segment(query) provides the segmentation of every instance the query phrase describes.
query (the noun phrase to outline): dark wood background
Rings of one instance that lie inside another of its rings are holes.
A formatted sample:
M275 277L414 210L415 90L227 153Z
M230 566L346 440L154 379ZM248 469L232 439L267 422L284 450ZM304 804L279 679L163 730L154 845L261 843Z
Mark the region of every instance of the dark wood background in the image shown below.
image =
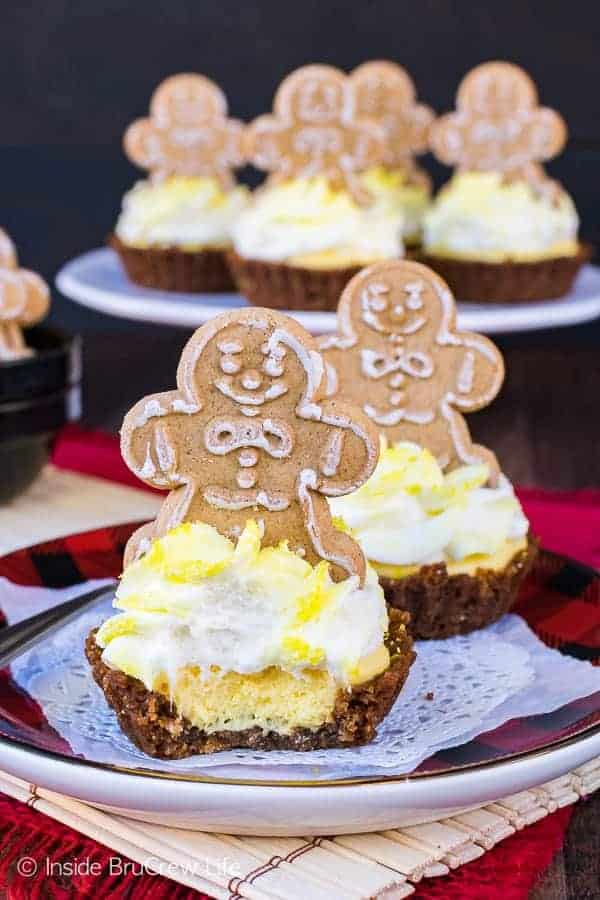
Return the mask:
M146 112L151 91L163 77L182 70L202 71L221 83L229 98L232 114L247 119L269 109L276 84L291 69L308 62L327 62L348 69L369 58L391 58L406 66L413 76L421 98L440 112L451 108L458 81L469 68L486 59L505 58L523 65L538 83L543 103L558 108L568 121L572 138L563 156L549 167L574 195L581 213L584 235L600 244L600 180L600 4L580 0L477 0L393 0L337 2L330 0L255 0L249 4L233 0L102 0L2 3L0 14L0 107L4 124L0 136L0 222L17 240L23 263L51 277L66 259L101 243L117 216L121 196L137 175L123 156L120 143L125 124ZM83 330L111 328L115 323L58 299L53 318ZM439 180L446 172L425 160Z

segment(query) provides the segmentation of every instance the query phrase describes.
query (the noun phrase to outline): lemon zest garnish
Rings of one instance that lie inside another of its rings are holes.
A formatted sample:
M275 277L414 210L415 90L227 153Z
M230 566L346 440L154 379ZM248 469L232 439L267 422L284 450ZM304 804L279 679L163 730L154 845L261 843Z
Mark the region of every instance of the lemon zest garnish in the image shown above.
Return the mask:
M282 649L287 655L289 659L292 663L316 666L320 664L325 658L325 653L323 649L318 647L312 647L307 641L295 636L290 635L283 638L282 643Z

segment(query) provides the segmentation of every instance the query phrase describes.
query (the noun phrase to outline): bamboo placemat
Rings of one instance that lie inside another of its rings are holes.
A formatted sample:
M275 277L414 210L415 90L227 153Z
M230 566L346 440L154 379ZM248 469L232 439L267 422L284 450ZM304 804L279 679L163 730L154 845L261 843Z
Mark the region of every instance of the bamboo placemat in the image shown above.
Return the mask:
M568 774L530 790L523 791L463 814L431 823L371 834L320 838L271 838L209 834L142 823L102 811L83 803L0 772L0 790L153 871L221 900L282 900L333 900L364 900L375 897L390 899L409 896L420 879L439 877L479 857L506 838L557 810L595 792L600 786L600 756Z

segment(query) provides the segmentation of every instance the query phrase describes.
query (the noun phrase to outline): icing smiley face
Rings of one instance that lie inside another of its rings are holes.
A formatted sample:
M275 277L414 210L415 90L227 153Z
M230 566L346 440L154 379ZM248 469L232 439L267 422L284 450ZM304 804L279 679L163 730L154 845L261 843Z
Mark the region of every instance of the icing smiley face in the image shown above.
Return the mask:
M402 343L407 336L416 334L427 327L435 329L441 314L438 303L432 300L428 286L419 280L397 287L386 282L373 280L366 285L360 297L360 322L362 327L386 336L392 341L398 344Z
M197 331L186 346L177 372L178 390L150 396L136 405L125 418L122 431L122 453L129 467L148 484L171 490L156 521L136 533L127 548L126 562L145 551L149 542L184 521L204 521L228 537L237 538L249 517L258 520L263 528L263 544L277 545L283 539L312 563L324 558L332 563L334 576L365 575L364 557L353 540L333 528L326 497L349 493L365 481L374 470L378 449L377 433L368 417L339 400L326 400L327 370L311 336L287 317L267 310L250 309L219 316Z
M293 371L296 362L292 357L288 363L287 378L282 378L286 372L286 358L288 351L284 344L273 345L261 340L261 335L257 333L251 334L245 343L225 334L216 342L220 356L218 364L222 374L215 379L214 388L239 405L245 416L252 416L260 414L263 408L289 392L291 383L298 381L298 373Z
M227 104L225 96L218 86L202 75L183 74L169 77L156 89L151 101L149 118L137 120L129 126L124 137L125 151L132 162L150 171L152 177L158 180L172 175L216 177L226 190L234 184L231 169L243 165L242 140L243 128L240 122L227 118Z
M481 460L489 464L492 482L498 475L498 465L491 451L472 443L462 413L482 408L492 400L501 387L504 372L502 358L496 347L486 337L457 330L454 300L446 284L428 268L414 262L400 260L376 264L356 275L344 290L338 308L338 333L319 339L320 349L335 375L330 378L330 391L358 404L391 443L409 439L430 449L445 469Z
M385 149L385 137L383 127L373 120L357 117L350 79L343 72L330 66L310 65L296 70L283 81L275 95L273 115L261 116L247 127L245 137L246 154L255 166L270 172L270 181L279 181L290 178L307 178L322 175L335 187L345 187L359 203L366 203L370 198L357 179L359 173L383 160Z
M506 62L492 62L480 65L467 74L461 83L457 95L456 112L440 117L431 129L431 148L439 160L462 171L501 171L511 178L523 178L532 182L541 182L547 180L540 163L551 158L561 151L568 134L563 119L554 110L539 106L536 87L527 73L517 66Z
M383 164L389 168L405 170L411 182L430 183L426 174L417 169L414 163L414 155L427 151L429 130L434 118L434 113L429 107L417 103L414 84L405 69L392 62L386 61L370 61L358 67L350 74L358 115L371 117L380 122L385 130L386 143Z

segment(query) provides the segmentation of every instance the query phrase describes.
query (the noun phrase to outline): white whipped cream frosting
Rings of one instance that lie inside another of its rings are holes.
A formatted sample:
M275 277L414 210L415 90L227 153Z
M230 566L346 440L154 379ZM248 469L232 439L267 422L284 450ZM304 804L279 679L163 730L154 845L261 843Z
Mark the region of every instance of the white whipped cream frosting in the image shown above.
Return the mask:
M461 561L473 555L494 555L509 541L523 539L527 534L529 526L508 479L501 474L496 488L485 486L489 475L486 465L463 466L445 476L432 454L413 443L403 442L391 447L383 448L377 468L367 483L354 493L329 501L333 514L343 520L359 542L367 558L374 563L399 566L416 566L445 561Z
M252 203L240 216L233 229L233 242L236 252L243 258L320 267L367 264L375 261L403 256L402 234L405 216L400 206L389 203L389 197L373 194L374 202L364 208L358 205L346 190L333 190L322 176L310 179L296 179L272 186L267 185L256 192Z
M574 255L577 251L578 216L572 198L562 190L555 202L551 196L537 192L525 181L504 182L501 172L458 173L439 193L423 220L423 245L428 252L460 258L495 261L509 258L518 259L531 259L562 255Z
M148 555L126 567L113 604L121 613L107 620L97 634L105 663L140 678L149 690L158 675L164 672L173 684L178 670L190 664L206 671L217 666L222 672L255 673L273 665L299 676L308 668L328 671L340 684L350 684L362 659L381 649L388 621L384 597L375 572L370 567L362 589L356 576L335 584L330 578L327 563L313 567L283 546L260 549L260 528L250 520L235 546L210 526L199 523L180 526L153 544Z
M208 247L222 247L231 245L231 234L233 225L240 213L248 205L250 194L247 188L239 186L228 192L223 190L216 179L208 177L192 177L174 176L160 182L140 181L124 196L122 210L115 229L117 235L126 245L139 247L168 246L192 250Z
M394 216L400 210L403 216L402 235L404 242L414 244L420 240L423 218L431 202L431 193L428 184L409 180L406 173L397 169L388 169L382 166L378 166L367 171L361 177L361 181L373 197L373 201L382 210L386 210Z

